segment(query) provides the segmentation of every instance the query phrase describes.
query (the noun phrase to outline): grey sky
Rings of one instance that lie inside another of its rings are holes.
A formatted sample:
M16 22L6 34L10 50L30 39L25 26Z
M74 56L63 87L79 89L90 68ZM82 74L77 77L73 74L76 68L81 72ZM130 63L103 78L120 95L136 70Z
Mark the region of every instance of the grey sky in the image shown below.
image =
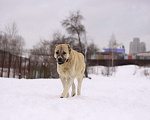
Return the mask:
M19 34L25 39L27 48L31 48L39 41L40 37L45 37L43 38L49 39L53 32L59 30L63 32L65 31L62 27L60 22L69 15L69 12L79 10L84 17L84 24L86 28L88 38L93 40L101 49L108 46L108 42L110 39L113 32L118 43L122 43L125 45L126 51L128 54L129 45L130 41L132 41L134 37L139 37L141 41L146 43L147 51L150 51L150 0L0 0L0 30L4 30L5 26L9 23L10 24L16 22L19 30Z

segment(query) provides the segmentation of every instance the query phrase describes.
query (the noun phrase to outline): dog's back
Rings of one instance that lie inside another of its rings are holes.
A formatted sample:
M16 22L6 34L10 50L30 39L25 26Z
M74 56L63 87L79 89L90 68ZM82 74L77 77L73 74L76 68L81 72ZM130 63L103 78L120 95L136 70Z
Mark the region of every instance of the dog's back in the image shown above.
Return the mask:
M75 70L77 73L77 75L84 74L85 68L85 63L83 54L75 51L76 50L72 50L74 55L73 57L75 61L74 65L75 63Z

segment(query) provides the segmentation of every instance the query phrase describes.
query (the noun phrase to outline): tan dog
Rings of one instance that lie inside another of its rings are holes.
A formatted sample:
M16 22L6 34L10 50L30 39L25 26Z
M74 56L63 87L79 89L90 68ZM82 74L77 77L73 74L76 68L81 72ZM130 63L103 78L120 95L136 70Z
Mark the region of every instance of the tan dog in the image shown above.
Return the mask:
M70 95L74 96L76 94L75 89L74 79L77 78L78 82L77 95L80 95L81 93L81 86L84 74L85 68L84 56L81 53L74 51L72 48L71 49L69 44L58 44L60 45L56 45L54 56L56 58L57 64L57 71L59 75L64 88L63 92L61 96L61 98L69 97L69 92L68 94L69 89L71 86L72 84L72 94Z

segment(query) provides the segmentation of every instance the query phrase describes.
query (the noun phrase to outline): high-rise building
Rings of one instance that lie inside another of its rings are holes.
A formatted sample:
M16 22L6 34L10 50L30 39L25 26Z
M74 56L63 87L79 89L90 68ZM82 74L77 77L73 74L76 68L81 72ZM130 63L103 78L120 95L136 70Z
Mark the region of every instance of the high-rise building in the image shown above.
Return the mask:
M133 42L130 42L129 51L130 56L131 55L137 53L146 52L146 44L144 42L140 42L140 39L138 38L133 38Z

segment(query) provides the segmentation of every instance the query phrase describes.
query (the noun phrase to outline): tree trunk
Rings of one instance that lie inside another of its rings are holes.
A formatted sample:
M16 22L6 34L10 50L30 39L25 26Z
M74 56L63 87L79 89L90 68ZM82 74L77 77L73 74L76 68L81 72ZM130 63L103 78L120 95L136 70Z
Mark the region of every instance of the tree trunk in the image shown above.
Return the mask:
M88 78L88 74L87 67L85 69L85 77Z
M3 77L3 71L5 59L5 49L2 53L2 68L1 73L1 77Z
M30 58L27 60L29 61L28 68L28 79L30 79L30 67L31 63L30 62Z
M9 52L9 57L8 70L8 79L10 75L11 63L12 56Z
M21 70L22 66L21 68L22 64L22 57L20 57L19 68L19 79L23 78L22 77L21 74Z
M80 36L79 32L77 30L78 40L79 40L80 52L83 53L82 48L82 46Z

